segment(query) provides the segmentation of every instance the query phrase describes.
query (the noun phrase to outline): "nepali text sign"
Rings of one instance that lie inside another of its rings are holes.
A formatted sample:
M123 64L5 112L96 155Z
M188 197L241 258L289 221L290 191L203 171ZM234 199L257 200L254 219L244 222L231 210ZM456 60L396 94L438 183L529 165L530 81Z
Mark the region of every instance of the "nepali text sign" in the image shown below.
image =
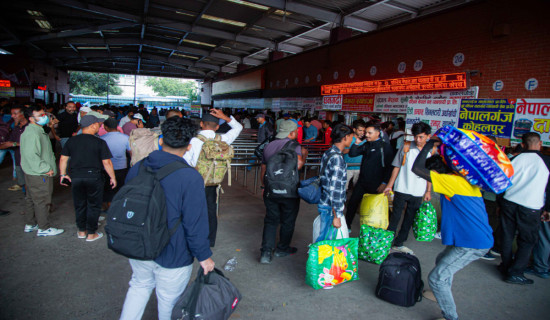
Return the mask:
M515 106L505 99L462 99L461 104L458 128L470 130L486 135L502 138L510 138L512 131Z
M323 99L323 109L326 110L341 110L342 108L342 103L343 99L342 95L335 95L331 96L324 96Z
M444 74L425 76L366 81L328 85L321 86L321 95L348 94L375 93L398 92L432 91L443 90L455 90L466 89L468 86L466 73L456 73L452 74Z
M342 111L365 112L372 112L374 107L374 94L355 94L353 95L344 95L342 105Z
M417 92L409 93L399 93L377 94L375 97L374 112L385 113L396 113L403 114L407 113L407 105L409 100L421 100L454 99L475 99L478 95L479 87L476 86L466 90L452 91Z
M421 121L426 123L431 126L433 132L442 127L447 125L456 126L458 122L458 118L460 109L460 99L418 99L420 100L412 99L408 102L406 122L406 128L411 128L413 124Z
M544 146L550 147L550 99L517 99L514 119L512 139L511 140L512 143L521 143L521 138L523 134L530 132L536 132L540 134Z

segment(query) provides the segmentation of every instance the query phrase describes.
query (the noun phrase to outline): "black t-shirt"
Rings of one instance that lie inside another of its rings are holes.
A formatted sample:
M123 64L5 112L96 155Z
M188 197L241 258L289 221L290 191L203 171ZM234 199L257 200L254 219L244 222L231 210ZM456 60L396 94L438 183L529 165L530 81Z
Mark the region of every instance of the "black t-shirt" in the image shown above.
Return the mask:
M65 111L65 112L59 114L57 118L58 118L59 122L58 126L60 137L63 138L71 137L73 133L77 131L78 126L77 113L69 114L69 113Z
M70 173L70 177L84 177L90 174L99 174L103 168L102 160L111 159L112 155L105 141L95 136L88 134L80 134L69 139L65 145L61 153L62 155L70 157L69 163Z

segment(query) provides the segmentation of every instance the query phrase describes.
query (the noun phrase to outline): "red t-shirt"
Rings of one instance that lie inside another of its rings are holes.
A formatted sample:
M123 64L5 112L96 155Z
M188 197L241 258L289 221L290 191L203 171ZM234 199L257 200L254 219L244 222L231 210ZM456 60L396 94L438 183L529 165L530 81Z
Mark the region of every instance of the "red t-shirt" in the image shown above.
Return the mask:
M332 140L331 139L332 128L330 127L328 127L325 132L325 138L324 140L325 144L331 144Z

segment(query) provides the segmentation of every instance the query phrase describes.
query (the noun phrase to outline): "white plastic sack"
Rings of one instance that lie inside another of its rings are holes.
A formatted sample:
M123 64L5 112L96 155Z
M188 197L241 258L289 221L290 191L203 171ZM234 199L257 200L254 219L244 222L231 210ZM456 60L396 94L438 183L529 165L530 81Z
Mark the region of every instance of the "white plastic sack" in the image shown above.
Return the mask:
M336 239L342 239L349 238L349 232L346 221L345 222L345 217L341 217L341 228L338 230ZM315 220L314 219L313 226L313 230L312 243L315 243L320 234L320 230L321 218L319 214Z

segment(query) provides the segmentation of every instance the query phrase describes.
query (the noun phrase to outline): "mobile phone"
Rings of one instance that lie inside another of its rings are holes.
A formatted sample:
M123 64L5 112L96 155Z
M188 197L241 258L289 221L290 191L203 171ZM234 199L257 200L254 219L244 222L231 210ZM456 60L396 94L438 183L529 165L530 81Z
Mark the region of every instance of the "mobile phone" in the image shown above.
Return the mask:
M69 179L65 178L63 178L61 182L63 184L65 184L69 186L71 185L71 181Z

